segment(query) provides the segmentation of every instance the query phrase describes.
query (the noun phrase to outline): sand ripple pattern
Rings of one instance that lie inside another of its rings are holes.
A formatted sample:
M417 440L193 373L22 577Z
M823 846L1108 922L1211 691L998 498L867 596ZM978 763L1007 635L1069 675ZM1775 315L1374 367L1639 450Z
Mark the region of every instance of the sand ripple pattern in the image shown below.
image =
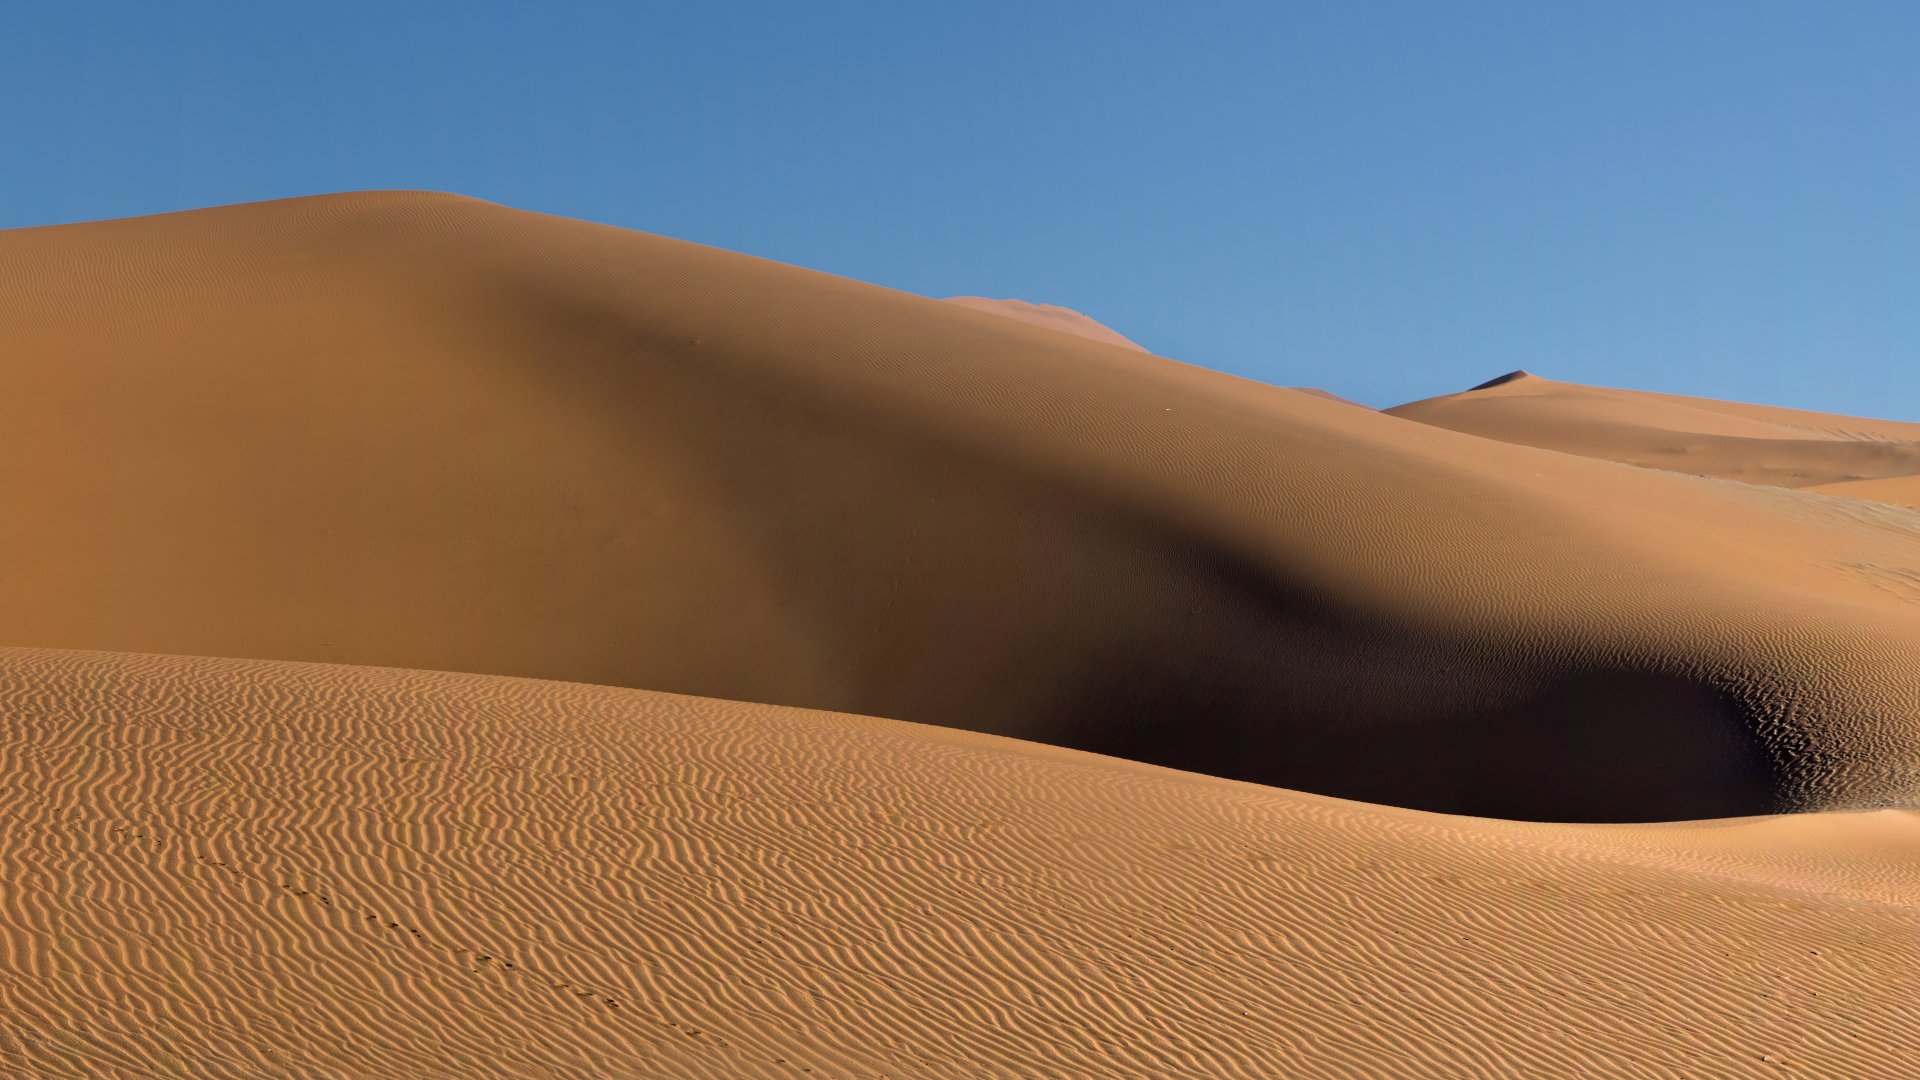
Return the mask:
M1920 1075L1919 822L1904 813L1804 816L1828 831L1802 845L1750 838L1773 821L1709 828L1544 826L1442 817L1243 785L1024 743L882 720L565 683L360 667L0 649L0 942L0 1073L10 1076L364 1077L368 1076L1007 1077Z

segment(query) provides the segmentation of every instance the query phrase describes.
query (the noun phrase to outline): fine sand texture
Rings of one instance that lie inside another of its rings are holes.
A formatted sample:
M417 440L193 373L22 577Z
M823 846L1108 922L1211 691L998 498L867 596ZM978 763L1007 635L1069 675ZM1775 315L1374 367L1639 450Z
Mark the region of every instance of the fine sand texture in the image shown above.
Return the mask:
M1553 826L1438 816L1263 788L942 728L587 685L377 668L0 649L0 947L0 1073L14 1077L948 1077L1905 1077L1920 1074L1919 816L1901 810L1662 826Z
M1600 388L1554 381L1517 371L1463 393L1419 401L1387 410L1394 415L1488 438L1654 468L1906 505L1920 501L1920 424L1858 418L1646 392Z
M436 194L374 192L0 233L0 644L358 664L527 676L874 715L1008 735L1264 784L1436 811L1555 821L1651 821L1915 805L1920 793L1920 514L1877 503L1622 465L1483 437L1211 372L1075 333L678 241ZM1902 426L1633 398L1599 411L1670 431L1679 409L1708 437L1900 454Z

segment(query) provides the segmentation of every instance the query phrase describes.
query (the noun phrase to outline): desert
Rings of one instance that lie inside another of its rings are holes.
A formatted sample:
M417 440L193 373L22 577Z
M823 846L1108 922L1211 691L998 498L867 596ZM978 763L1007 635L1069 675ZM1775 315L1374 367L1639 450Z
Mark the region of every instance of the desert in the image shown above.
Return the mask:
M1920 1076L1920 425L1514 376L1385 411L1162 358L1088 315L1035 300L934 299L685 241L434 192L376 190L0 232L0 798L9 824L0 843L0 1067L23 1076Z

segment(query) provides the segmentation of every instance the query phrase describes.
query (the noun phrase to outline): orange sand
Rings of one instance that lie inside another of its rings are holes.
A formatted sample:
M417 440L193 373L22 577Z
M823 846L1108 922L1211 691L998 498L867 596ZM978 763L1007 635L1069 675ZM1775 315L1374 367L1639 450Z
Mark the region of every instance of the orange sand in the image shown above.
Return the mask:
M368 668L38 651L0 651L8 886L0 901L10 971L0 984L0 1059L10 1075L222 1076L1191 1077L1515 1075L1899 1076L1920 1059L1913 973L1920 970L1920 816L1897 812L1658 827L1546 826L1435 816L1222 781L1001 739L889 721L573 684Z
M1908 810L1920 795L1920 514L1889 504L1911 479L1916 426L1522 380L1383 412L1166 361L1061 308L939 302L681 242L443 195L375 192L0 233L0 646L0 740L9 822L0 932L16 975L0 983L0 1061L44 1075L1270 1076L1275 1075L1898 1075L1913 1071L1920 826Z
M1893 502L1913 502L1920 486L1920 424L1865 419L1636 391L1617 390L1560 383L1521 372L1467 392L1403 405L1387 411L1395 415L1489 438L1665 470Z
M1078 312L1062 307L1010 299L997 300L979 297L965 296L947 298L948 303L996 314L1032 325L1045 327L1103 343L1143 352L1147 350L1104 325Z

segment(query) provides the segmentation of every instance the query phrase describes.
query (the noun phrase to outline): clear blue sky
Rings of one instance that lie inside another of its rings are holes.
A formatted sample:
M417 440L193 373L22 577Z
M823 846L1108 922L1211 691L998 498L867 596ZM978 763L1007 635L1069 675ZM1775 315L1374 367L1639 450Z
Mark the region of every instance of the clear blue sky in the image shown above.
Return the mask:
M1378 406L1454 390L1516 367L1576 380L1920 420L1920 4L1858 0L1625 2L1013 3L485 3L72 2L20 0L0 20L0 226L36 225L358 188L435 188L694 240L921 293L1014 296L1079 308L1166 355L1272 382L1316 384Z

